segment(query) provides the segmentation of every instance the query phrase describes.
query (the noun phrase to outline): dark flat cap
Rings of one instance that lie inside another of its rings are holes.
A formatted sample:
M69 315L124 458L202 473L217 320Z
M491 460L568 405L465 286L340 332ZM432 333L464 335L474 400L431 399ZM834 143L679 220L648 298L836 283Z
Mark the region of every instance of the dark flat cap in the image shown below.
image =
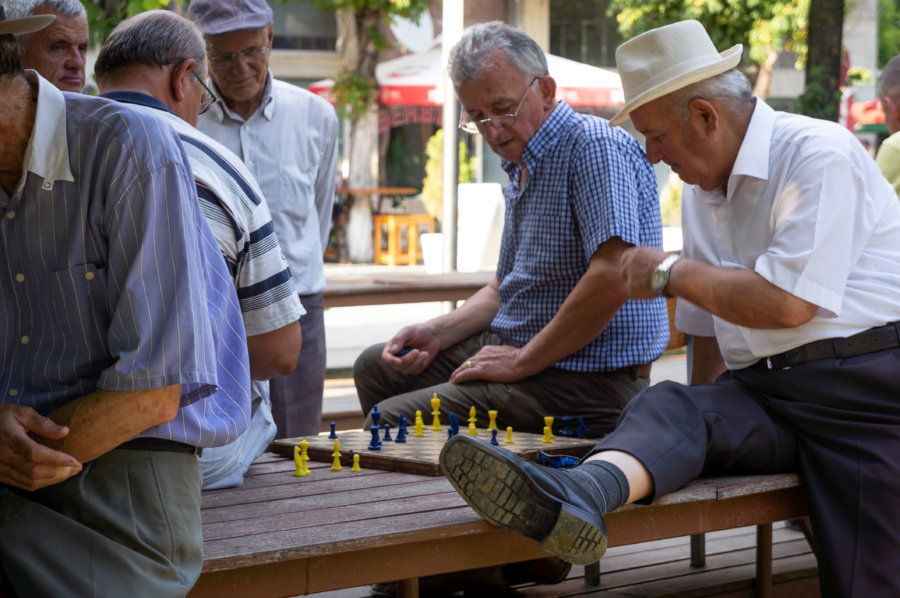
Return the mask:
M203 33L212 36L246 30L261 29L268 26L273 21L273 12L265 0L191 0L188 9L188 15L198 22Z

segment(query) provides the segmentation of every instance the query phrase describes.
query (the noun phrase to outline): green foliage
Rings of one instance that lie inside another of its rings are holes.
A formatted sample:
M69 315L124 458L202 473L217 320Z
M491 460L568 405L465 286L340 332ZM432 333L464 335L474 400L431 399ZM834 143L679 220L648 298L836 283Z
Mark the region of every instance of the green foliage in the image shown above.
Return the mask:
M165 8L170 8L174 5L180 6L184 5L184 0L118 0L114 2L97 0L81 0L86 10L93 45L98 48L118 23L129 17L149 10Z
M377 95L377 84L374 78L368 77L356 72L345 69L336 77L332 92L335 98L336 110L341 117L350 119L364 116L369 109L375 102Z
M836 106L840 105L841 95L840 89L836 92L833 98L828 99L824 82L827 76L824 68L820 66L812 66L809 72L809 76L803 92L794 104L793 111L802 114L812 117L830 120L834 120Z
M727 0L610 0L609 14L616 17L620 31L625 38L630 38L650 29L685 19L695 19L702 23L718 48L723 50L738 43L748 45L750 60L755 63L763 63L771 47L778 52L785 50L794 52L798 58L798 68L802 67L807 51L806 38L809 0L745 0L738 2Z
M380 51L390 47L390 42L381 32L377 25L378 20L389 26L394 17L399 17L411 19L417 23L421 15L428 10L428 0L306 0L313 6L321 10L343 10L355 13L370 13L378 17L375 24L369 27L367 34L374 44L376 51ZM278 0L284 3L288 3L292 0Z
M879 68L883 67L889 60L900 53L900 0L879 0L878 5L878 64Z
M439 222L442 218L443 178L443 129L438 129L427 142L426 149L427 162L425 168L426 173L422 191L422 201L428 213ZM460 140L459 145L459 171L458 182L463 183L473 182L475 167L475 158L470 156L464 141Z

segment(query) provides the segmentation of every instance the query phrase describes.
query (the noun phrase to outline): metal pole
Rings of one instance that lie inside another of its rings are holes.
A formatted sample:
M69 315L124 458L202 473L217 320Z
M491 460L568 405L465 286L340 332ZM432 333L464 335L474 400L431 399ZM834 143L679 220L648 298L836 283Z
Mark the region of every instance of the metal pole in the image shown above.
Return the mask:
M456 271L457 245L457 204L458 182L458 127L459 117L456 96L446 68L450 48L460 38L463 27L463 0L444 0L442 11L443 28L442 33L442 59L444 67L444 98L442 122L443 136L443 208L442 225L443 247L443 272Z

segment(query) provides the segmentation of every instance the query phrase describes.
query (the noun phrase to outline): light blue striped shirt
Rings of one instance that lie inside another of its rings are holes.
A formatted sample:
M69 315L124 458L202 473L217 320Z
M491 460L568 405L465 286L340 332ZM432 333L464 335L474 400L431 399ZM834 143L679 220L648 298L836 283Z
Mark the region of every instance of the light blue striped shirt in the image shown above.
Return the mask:
M0 239L4 255L0 277L0 301L4 306L0 323L0 390L4 401L26 405L44 414L95 390L140 391L181 383L183 404L174 420L140 434L206 447L227 443L246 427L249 416L249 371L243 327L234 288L212 234L198 209L192 175L181 147L168 124L109 101L76 94L64 94L38 76L40 87L35 125L25 158L25 175L11 198L0 189Z
M655 176L642 148L633 137L619 129L610 128L604 119L575 113L564 101L560 103L526 145L522 158L529 174L522 190L518 187L523 166L504 161L503 165L511 180L505 189L506 211L497 275L500 284L500 308L491 328L507 345L523 346L547 325L587 270L590 258L601 244L615 235L629 244L661 248L662 232ZM607 371L655 360L668 344L668 318L664 299L627 301L595 341L553 365L560 369L589 372Z

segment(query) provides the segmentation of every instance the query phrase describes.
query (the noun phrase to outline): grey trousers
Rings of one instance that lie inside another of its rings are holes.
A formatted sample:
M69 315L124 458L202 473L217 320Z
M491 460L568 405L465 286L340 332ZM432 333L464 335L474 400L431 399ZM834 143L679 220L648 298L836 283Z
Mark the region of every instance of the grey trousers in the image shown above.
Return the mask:
M131 598L184 597L198 579L202 565L202 539L200 521L200 470L196 456L182 453L118 449L84 465L83 472L64 482L32 493L4 488L0 492L0 566L16 596L43 597L69 596L88 597L127 596Z
M269 385L273 416L277 427L276 438L287 438L319 434L321 420L324 382L326 371L326 345L324 319L324 301L321 293L300 296L301 302L307 313L300 318L302 346L297 366L294 371L284 376L272 378Z
M401 412L412 427L416 410L420 410L426 425L431 425L433 419L430 401L435 392L440 399L440 421L448 425L450 413L455 413L463 430L467 427L470 407L475 406L478 428L486 428L488 423L488 410L498 410L497 425L502 430L509 426L517 431L539 433L543 431L545 416L554 416L554 432L565 415L575 418L583 418L589 436L598 437L612 430L623 408L631 398L650 384L647 378L632 378L630 374L622 372L581 373L550 368L519 382L505 383L478 381L455 384L447 382L451 373L462 363L484 346L502 344L494 333L486 331L471 337L440 353L423 373L416 376L406 376L395 371L381 360L383 344L373 345L363 352L354 365L354 380L363 412L367 414L366 427L373 425L369 412L376 403L382 415L379 422L396 426Z

